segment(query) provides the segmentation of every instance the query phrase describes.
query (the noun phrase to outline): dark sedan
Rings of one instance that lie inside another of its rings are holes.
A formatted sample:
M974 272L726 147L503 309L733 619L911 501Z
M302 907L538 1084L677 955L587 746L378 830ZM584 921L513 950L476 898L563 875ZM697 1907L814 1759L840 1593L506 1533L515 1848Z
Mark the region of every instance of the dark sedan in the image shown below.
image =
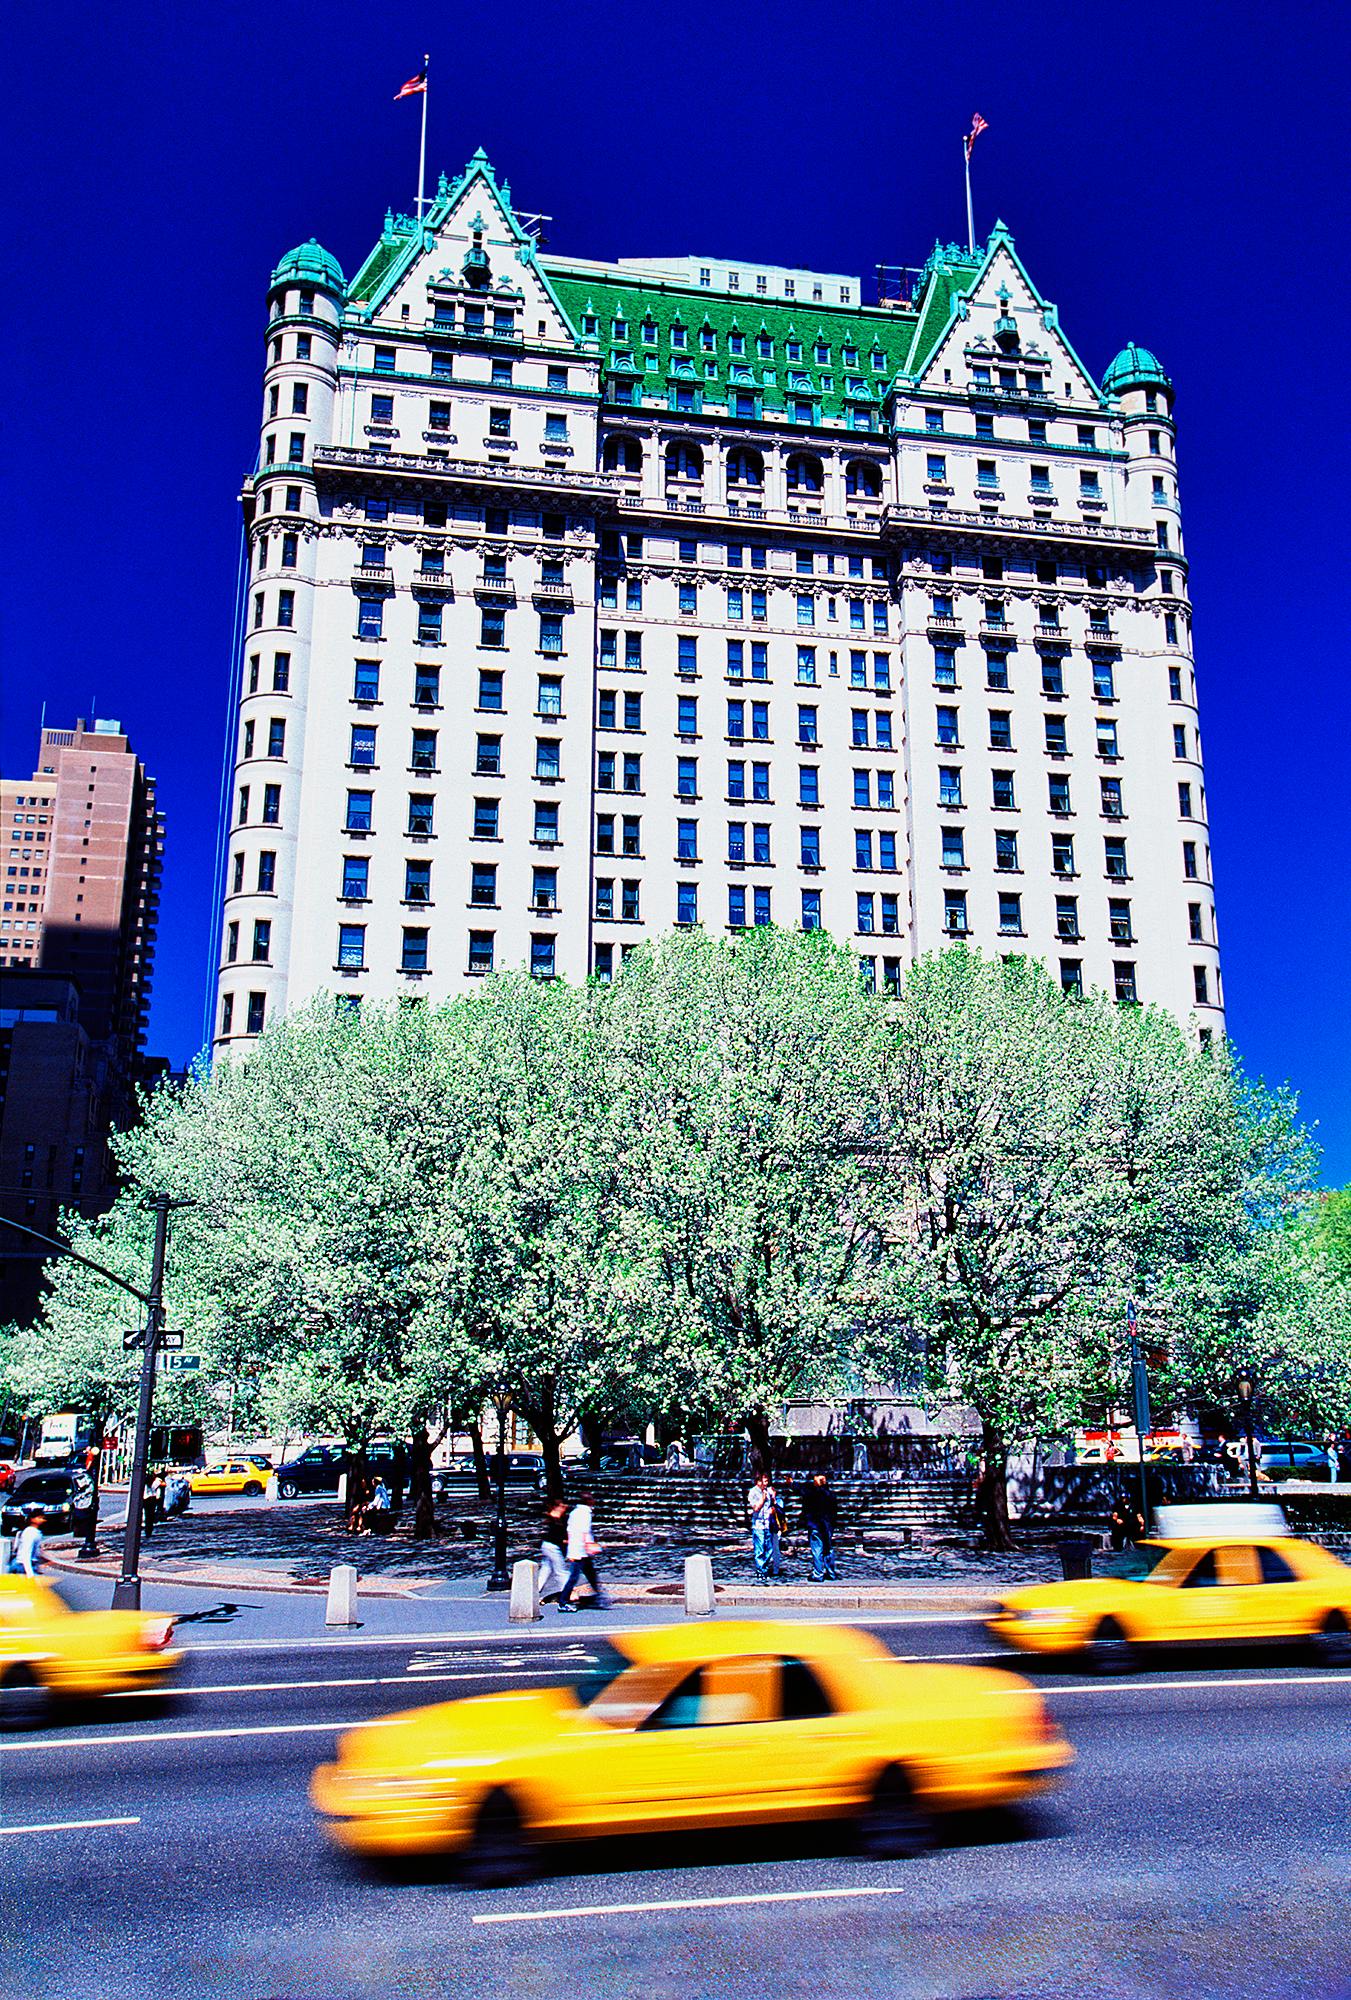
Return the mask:
M0 1534L13 1535L21 1531L33 1511L40 1507L46 1516L45 1528L48 1533L68 1533L73 1525L72 1499L73 1479L69 1471L43 1468L19 1475L13 1487L6 1495L0 1514Z
M343 1445L314 1445L296 1457L276 1467L279 1497L286 1501L305 1495L323 1494L337 1495L342 1475L352 1470L353 1454ZM366 1466L370 1476L383 1476L388 1482L394 1466L396 1446L389 1442L375 1442L366 1447Z

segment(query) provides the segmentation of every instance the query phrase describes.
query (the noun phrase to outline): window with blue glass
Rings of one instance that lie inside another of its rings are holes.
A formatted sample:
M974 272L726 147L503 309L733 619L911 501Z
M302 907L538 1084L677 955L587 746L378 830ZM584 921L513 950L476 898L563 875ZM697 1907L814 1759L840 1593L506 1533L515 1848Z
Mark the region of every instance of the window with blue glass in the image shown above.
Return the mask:
M552 934L533 934L531 938L530 971L532 978L553 978L555 974L556 941Z
M798 594L796 601L796 618L799 626L808 626L814 624L815 614L815 606L814 597L809 594Z
M875 928L875 899L873 893L863 892L856 896L856 930L863 934L871 934Z
M372 821L373 792L361 790L349 790L347 794L347 805L345 821L346 830L354 832L370 832Z
M753 701L751 705L752 739L766 742L769 738L769 708L767 703Z
M499 823L500 802L496 799L475 798L474 802L473 825L473 837L483 839L498 839Z
M770 830L768 824L756 824L752 825L752 851L751 858L756 865L767 866L771 864Z
M800 829L800 863L803 867L815 868L820 866L820 835L819 828L815 826L805 826Z
M945 688L955 688L957 684L957 674L956 653L952 649L935 647L933 651L935 685Z
M753 890L753 921L756 926L769 926L772 922L772 892L768 886L756 886Z
M965 869L964 829L958 828L942 828L941 833L941 851L942 865L946 868Z
M480 616L480 645L487 648L502 649L506 644L506 611L500 606L482 606Z
M677 792L679 796L691 798L698 796L697 759L691 758L680 758L677 763Z
M819 767L812 765L799 767L799 803L805 806L818 806L820 802L819 797Z
M727 771L727 795L729 799L744 800L746 796L746 768L744 760L728 760Z
M678 671L683 674L693 674L697 672L698 659L696 635L691 634L680 634L678 638Z
M744 885L736 884L730 886L728 892L728 923L730 928L744 928L746 923L746 893Z
M376 758L376 730L374 726L366 725L355 725L351 728L349 763L355 766L373 766Z
M677 728L680 736L695 736L698 732L698 699L694 696L681 695L678 700Z
M802 889L801 894L801 927L805 930L818 930L821 926L821 895L819 890Z
M871 869L873 865L873 856L872 835L870 831L858 828L855 832L855 867L863 869Z
M853 773L853 803L856 808L868 808L871 804L871 784L870 773L865 769L855 769Z
M369 873L369 860L363 856L345 856L343 862L342 886L341 893L344 900L366 900L368 895Z
M698 884L691 882L682 882L677 884L677 903L676 920L679 925L686 926L696 924L698 920Z
M358 636L364 639L380 639L383 635L383 598L376 597L358 599Z
M364 967L366 926L362 925L339 925L338 940L338 966L347 970L358 970Z
M745 703L739 700L727 702L727 736L734 740L745 739Z
M854 708L851 712L851 745L856 748L867 748L869 743L868 722L868 711Z
M746 860L745 823L740 821L727 823L727 860L733 863L742 863Z
M682 819L677 822L677 858L682 861L697 861L697 821L689 819Z
M727 654L727 678L734 680L743 679L744 655L744 642L737 640L728 640L726 644Z
M817 679L816 648L809 646L799 646L797 650L797 679L799 683L815 685Z
M562 614L544 613L540 617L540 651L545 654L562 654L564 647L563 637L564 627Z
M378 662L368 661L359 661L355 663L354 676L353 699L360 702L374 702L379 700L379 686L380 670Z

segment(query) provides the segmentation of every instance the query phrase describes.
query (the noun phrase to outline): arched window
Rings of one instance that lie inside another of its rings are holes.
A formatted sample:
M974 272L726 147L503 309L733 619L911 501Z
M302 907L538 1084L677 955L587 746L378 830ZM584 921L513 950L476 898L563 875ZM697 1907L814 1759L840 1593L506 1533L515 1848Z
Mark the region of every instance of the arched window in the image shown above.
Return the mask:
M668 480L703 480L703 456L698 445L686 440L675 440L667 445L665 455L666 476Z
M819 495L823 488L824 476L821 461L813 455L805 453L792 453L786 461L786 474L787 490L791 493L799 492Z
M729 488L739 486L761 488L764 483L764 462L759 452L749 447L737 447L729 452L727 459L727 481Z
M881 471L875 462L854 460L849 462L846 468L846 492L848 496L875 499L881 496Z
M603 470L637 474L642 471L642 450L637 440L627 436L612 436L606 439L603 451Z

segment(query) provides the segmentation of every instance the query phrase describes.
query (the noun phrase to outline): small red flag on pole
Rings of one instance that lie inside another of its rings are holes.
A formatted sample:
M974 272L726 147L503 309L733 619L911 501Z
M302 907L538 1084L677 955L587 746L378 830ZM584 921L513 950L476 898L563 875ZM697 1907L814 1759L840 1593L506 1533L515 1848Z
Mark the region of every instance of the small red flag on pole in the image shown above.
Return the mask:
M394 97L394 101L398 101L408 96L425 93L427 88L427 66L424 58L424 65L418 74L406 81Z
M420 221L426 205L424 197L428 88L429 55L424 54L423 66L416 75L408 80L394 96L396 102L413 95L421 95L423 100L422 107L416 215Z
M975 141L988 127L987 121L978 113L973 115L970 131L964 136L964 162L968 233L968 249L974 255L974 229L970 173L971 156Z

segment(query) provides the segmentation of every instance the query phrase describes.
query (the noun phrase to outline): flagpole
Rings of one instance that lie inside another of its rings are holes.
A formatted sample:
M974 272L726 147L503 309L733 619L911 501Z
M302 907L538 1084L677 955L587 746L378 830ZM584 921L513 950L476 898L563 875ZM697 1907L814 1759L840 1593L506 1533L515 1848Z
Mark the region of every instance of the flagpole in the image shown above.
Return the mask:
M970 171L971 141L969 137L963 140L966 206L968 229L968 249L970 254L974 255L974 228Z
M429 55L424 54L421 118L421 128L417 207L416 212L419 222L422 218L425 204L424 198L427 115L427 104L429 88Z

